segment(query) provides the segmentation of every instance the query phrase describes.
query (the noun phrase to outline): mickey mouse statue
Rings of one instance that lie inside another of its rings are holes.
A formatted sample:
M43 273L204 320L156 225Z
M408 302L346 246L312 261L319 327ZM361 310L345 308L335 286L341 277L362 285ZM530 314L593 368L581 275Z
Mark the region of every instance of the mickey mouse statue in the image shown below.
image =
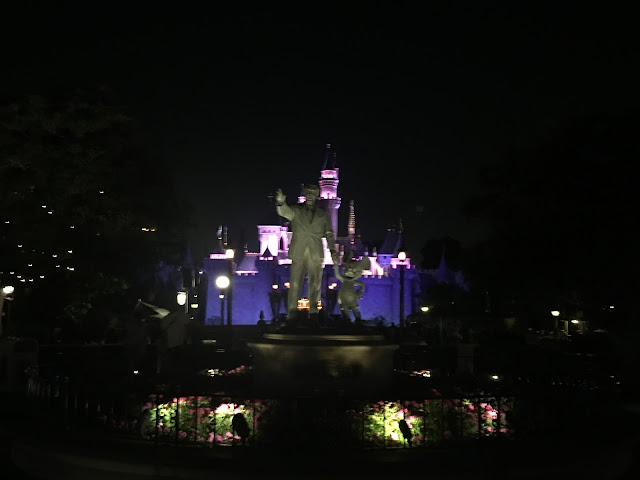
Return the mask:
M363 271L370 269L370 261L368 257L363 257L360 261L353 259L353 252L348 251L343 258L343 273L340 274L338 265L334 263L334 271L336 276L342 284L338 296L338 302L344 318L350 321L350 312L354 313L356 324L360 324L362 320L358 307L358 300L362 299L365 288L364 282L358 280L362 275Z

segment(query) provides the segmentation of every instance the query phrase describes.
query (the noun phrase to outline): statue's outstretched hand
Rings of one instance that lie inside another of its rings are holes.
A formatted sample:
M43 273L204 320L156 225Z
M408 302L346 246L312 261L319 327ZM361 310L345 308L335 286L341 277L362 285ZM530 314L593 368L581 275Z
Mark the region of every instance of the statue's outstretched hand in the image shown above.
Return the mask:
M283 194L282 190L278 188L276 191L275 196L275 200L277 205L281 205L285 203L286 203L286 195Z

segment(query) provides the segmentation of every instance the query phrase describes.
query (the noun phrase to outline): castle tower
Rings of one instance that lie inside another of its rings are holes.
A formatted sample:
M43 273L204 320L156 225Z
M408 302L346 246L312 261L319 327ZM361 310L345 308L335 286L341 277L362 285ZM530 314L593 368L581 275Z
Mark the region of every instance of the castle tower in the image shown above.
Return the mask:
M355 218L354 201L351 199L349 207L348 234L350 244L354 246L355 240Z
M339 170L337 166L336 155L332 149L331 144L326 144L326 149L319 180L320 193L318 201L319 205L329 213L331 219L334 235L338 237L338 210L342 201L337 195L337 189L339 182Z

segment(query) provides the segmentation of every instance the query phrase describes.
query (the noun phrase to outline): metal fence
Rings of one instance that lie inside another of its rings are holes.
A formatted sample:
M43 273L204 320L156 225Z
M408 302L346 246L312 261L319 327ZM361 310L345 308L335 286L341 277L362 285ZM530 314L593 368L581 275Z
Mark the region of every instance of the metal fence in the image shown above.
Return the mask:
M73 381L63 376L46 378L33 373L28 377L27 394L40 415L48 419L51 426L111 433L144 439L157 445L176 444L199 444L213 448L233 446L253 447L287 445L318 447L350 447L364 449L427 448L457 445L463 442L521 438L532 435L577 434L596 423L589 421L596 418L605 423L603 413L616 400L604 392L532 389L526 392L444 396L434 393L420 398L370 400L329 397L311 398L250 398L240 395L229 395L204 391L183 393L178 385L157 390L100 384L96 381Z

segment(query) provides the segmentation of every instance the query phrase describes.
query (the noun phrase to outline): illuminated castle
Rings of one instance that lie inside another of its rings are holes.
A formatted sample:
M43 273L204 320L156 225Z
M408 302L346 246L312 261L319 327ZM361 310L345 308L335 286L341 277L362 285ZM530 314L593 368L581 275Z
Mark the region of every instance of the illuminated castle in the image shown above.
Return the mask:
M228 312L229 291L219 289L214 280L221 275L231 276L231 301L232 321L234 325L254 325L262 315L268 320L286 312L286 299L291 261L287 255L292 233L284 219L276 214L274 205L270 205L269 217L258 226L259 252L249 252L246 247L231 260L226 255L226 229L220 228L218 232L218 244L213 252L203 262L203 271L207 279L204 324L216 324L227 323L227 319L220 320L225 307ZM401 313L400 302L402 275L404 312L404 317L418 310L421 295L420 278L409 258L402 261L397 258L402 244L402 227L387 230L385 239L378 250L373 246L371 253L356 234L354 201L349 202L348 236L338 237L338 211L342 202L338 194L339 170L331 144L327 145L318 183L320 188L319 206L329 212L336 239L336 249L340 255L340 263L346 251L352 251L355 257L368 256L371 262L370 270L365 271L361 279L366 285L365 297L359 302L362 316L365 320L384 319L388 322L399 323ZM336 314L340 312L336 299L340 283L334 276L333 263L324 238L325 246L324 269L322 285L322 306L326 313ZM300 309L309 308L303 299L299 304ZM298 202L305 202L303 194L298 197ZM306 283L301 296L306 297Z

